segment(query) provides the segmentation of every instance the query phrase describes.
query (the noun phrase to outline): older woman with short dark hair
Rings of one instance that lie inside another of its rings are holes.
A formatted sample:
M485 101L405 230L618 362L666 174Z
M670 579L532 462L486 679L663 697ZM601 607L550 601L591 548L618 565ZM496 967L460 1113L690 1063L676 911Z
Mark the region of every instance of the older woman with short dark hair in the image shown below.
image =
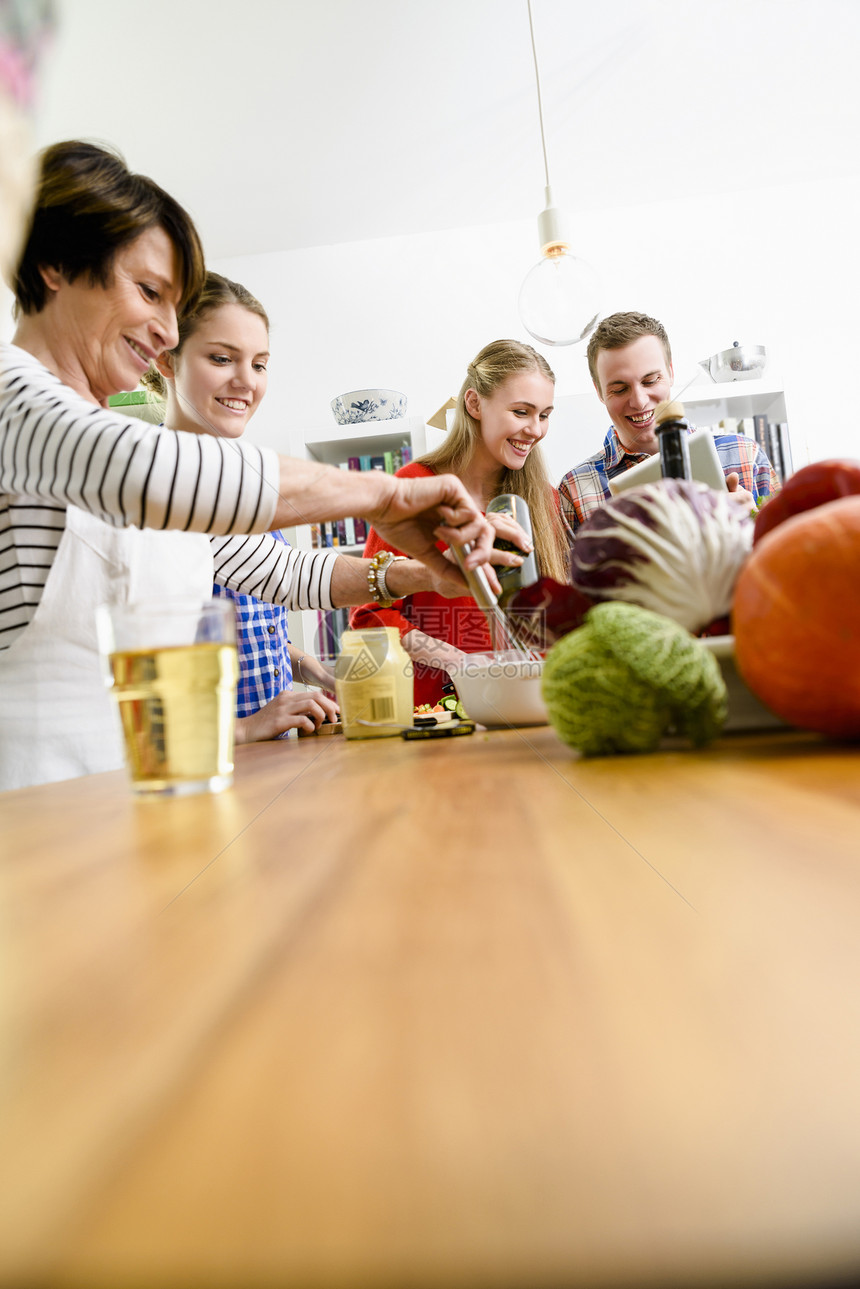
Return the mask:
M0 349L0 789L46 782L121 766L120 736L100 675L93 610L100 601L174 595L210 596L213 564L209 535L260 534L289 525L363 514L397 546L423 562L422 574L455 592L463 583L435 546L437 540L474 543L470 564L487 560L493 534L460 483L449 475L403 484L380 472L344 472L312 462L280 458L269 449L156 427L115 413L106 406L111 394L136 387L152 360L178 343L177 311L193 302L203 283L203 259L197 232L185 211L150 179L131 173L118 154L78 141L54 145L43 153L31 226L15 278L17 328L13 343ZM278 599L289 607L324 607L367 599L365 563L292 551ZM230 581L235 590L253 590L243 551Z
M205 273L203 252L195 226L180 204L149 178L130 173L120 156L104 148L75 140L50 145L42 154L41 183L27 239L15 276L16 314L39 314L49 298L42 268L49 264L62 271L70 284L83 276L89 285L109 286L117 253L149 229L160 228L166 234L176 257L180 312L201 292Z

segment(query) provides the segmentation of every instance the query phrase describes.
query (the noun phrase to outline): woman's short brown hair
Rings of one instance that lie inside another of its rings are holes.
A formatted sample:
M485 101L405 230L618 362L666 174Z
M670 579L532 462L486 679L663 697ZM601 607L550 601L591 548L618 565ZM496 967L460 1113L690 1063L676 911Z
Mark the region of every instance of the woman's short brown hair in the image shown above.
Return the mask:
M17 313L38 314L46 304L47 288L40 271L43 266L55 267L70 283L83 275L93 285L107 286L117 251L152 227L162 226L177 252L181 290L180 310L188 307L202 288L205 272L202 245L192 220L178 202L147 177L131 173L121 155L102 146L82 141L67 141L51 145L40 153L38 183L27 237L13 283Z

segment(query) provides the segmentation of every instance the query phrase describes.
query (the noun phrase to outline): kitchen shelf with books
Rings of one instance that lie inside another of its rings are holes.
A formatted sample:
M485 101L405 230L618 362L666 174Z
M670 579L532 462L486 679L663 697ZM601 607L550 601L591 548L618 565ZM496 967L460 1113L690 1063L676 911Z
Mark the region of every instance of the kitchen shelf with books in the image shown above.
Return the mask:
M805 453L792 443L787 418L785 393L781 385L772 379L714 383L697 383L684 390L680 397L689 421L700 429L707 426L715 433L742 433L754 438L767 455L781 480L805 462Z
M332 432L308 431L303 442L309 458L328 464L340 465L351 457L377 456L400 449L404 443L411 448L413 456L419 456L428 450L427 432L434 433L432 427L428 427L421 416L408 416L385 421L373 421L335 426Z
M378 469L393 473L401 466L432 449L441 441L444 434L425 423L421 416L409 416L383 421L370 421L333 427L331 431L309 430L304 433L305 453L310 459L345 469ZM341 634L347 627L348 609L328 611L308 610L289 614L290 639L297 646L331 663L337 652ZM302 525L284 531L288 541L298 549L335 548L340 554L362 556L368 527L362 517L357 516L327 524Z

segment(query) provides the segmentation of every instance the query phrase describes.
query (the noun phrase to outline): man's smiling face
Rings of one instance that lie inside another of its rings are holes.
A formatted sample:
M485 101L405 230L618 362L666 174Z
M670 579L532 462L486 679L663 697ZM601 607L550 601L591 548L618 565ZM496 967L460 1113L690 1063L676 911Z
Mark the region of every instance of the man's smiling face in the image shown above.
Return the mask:
M598 379L595 387L610 416L623 448L628 452L655 454L658 450L653 411L659 403L670 397L673 374L661 341L657 336L646 335L621 348L599 350L596 360Z

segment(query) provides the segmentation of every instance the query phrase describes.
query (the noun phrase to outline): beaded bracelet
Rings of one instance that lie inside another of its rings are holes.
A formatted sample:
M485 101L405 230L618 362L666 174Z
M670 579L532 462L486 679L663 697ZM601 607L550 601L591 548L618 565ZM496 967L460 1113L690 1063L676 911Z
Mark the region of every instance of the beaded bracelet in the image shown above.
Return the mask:
M386 571L392 563L405 558L404 556L396 556L391 551L383 550L374 555L369 562L367 574L368 584L371 598L381 608L390 608L396 597L390 592L386 582Z
M401 561L406 557L395 555L383 565L377 569L377 587L381 595L383 601L387 601L389 605L399 598L396 594L391 591L387 584L387 576L392 566L396 562Z

